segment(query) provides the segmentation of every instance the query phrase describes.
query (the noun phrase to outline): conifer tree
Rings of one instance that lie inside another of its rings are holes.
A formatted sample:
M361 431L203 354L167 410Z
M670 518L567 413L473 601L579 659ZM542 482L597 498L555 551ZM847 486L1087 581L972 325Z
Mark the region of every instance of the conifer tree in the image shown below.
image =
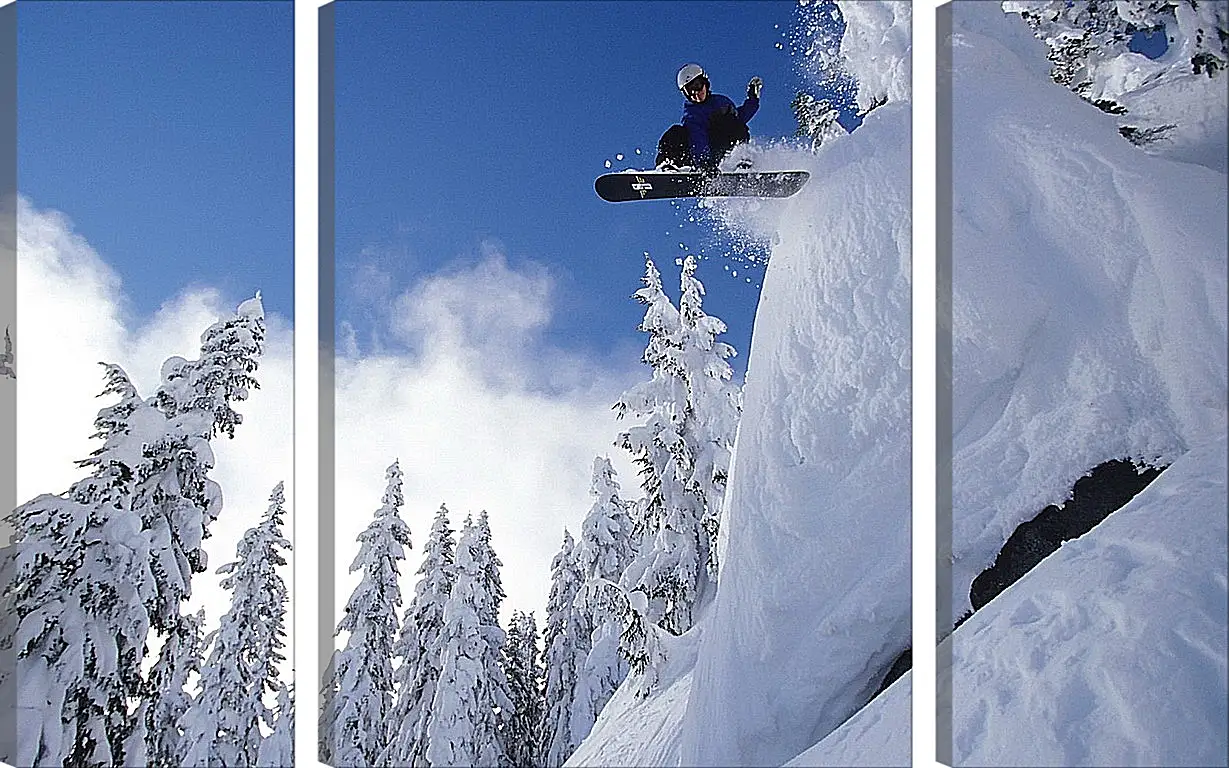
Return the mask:
M431 706L439 678L444 609L455 581L455 546L447 508L441 504L428 537L413 599L408 607L393 652L401 661L394 675L397 691L396 699L390 720L393 729L386 754L380 764L404 766L426 766L427 734L432 715Z
M591 493L595 500L583 523L580 542L575 552L581 584L575 603L578 630L588 634L590 649L577 673L571 729L583 736L588 734L601 711L628 673L627 661L619 654L619 638L623 629L613 593L633 557L632 526L627 503L620 498L615 471L608 458L599 457L594 460Z
M326 683L326 691L332 690L329 721L322 723L321 738L330 742L326 752L338 766L375 766L387 748L390 726L388 719L393 700L392 649L398 634L398 609L401 603L398 562L405 558L405 548L410 546L410 531L399 515L402 504L402 472L395 461L386 471L387 486L374 519L359 537L360 551L350 567L351 572L362 571L361 581L352 593L337 631L350 633L345 648L335 653L329 670L332 676Z
M10 333L10 329L6 326L4 336L4 351L0 355L0 378L6 378L15 379L16 375L13 366L15 359L11 337Z
M848 132L839 124L840 111L829 99L819 99L804 91L798 91L790 104L798 124L795 135L799 137L807 137L811 139L811 150L815 151L832 139Z
M616 406L621 417L632 411L646 420L622 433L617 444L631 451L640 468L646 499L638 562L628 569L628 588L642 592L648 600L646 617L675 635L692 627L696 606L709 595L716 576L716 543L720 519L720 506L740 407L738 389L730 382L731 372L727 361L734 349L714 339L725 330L724 323L702 311L703 286L695 277L695 259L689 255L683 265L680 311L676 312L661 288L660 276L650 261L638 299L649 307L640 327L651 335L643 360L652 367L652 380L629 390Z
M489 531L482 523L474 524L467 518L456 548L456 579L445 608L439 681L432 701L432 717L428 727L427 759L432 766L502 766L507 760L498 733L498 712L512 709L507 682L500 663L506 636L501 628L484 620L487 611L499 602L491 591L494 584L489 569L496 560L489 544Z
M480 593L485 602L479 604L479 617L484 626L499 626L499 610L506 595L503 588L499 570L502 564L495 552L492 545L488 513L482 509L476 522L478 544L475 550L485 584Z
M122 367L104 364L106 381L102 395L119 395L119 401L98 411L95 434L104 444L78 465L90 468L92 473L59 496L43 494L16 508L7 517L15 532L0 561L0 580L8 610L0 612L0 651L13 654L14 665L0 670L0 694L17 701L17 684L46 692L34 701L25 697L18 718L19 742L7 761L19 765L79 765L124 763L124 745L131 740L138 721L128 705L143 693L140 664L149 630L155 583L150 570L150 543L131 507L134 478L142 463L141 425L158 424L162 416L140 398Z
M548 600L546 625L544 631L545 698L540 753L543 765L553 768L562 765L580 743L574 736L571 722L577 675L590 649L575 604L581 585L581 577L576 564L574 539L565 529L562 547L552 561L552 584Z
M732 346L716 339L728 329L722 320L704 313L702 306L704 287L695 276L696 262L694 256L688 255L683 264L680 309L684 341L683 349L691 418L686 424L685 437L693 447L691 469L687 482L688 489L700 499L703 511L701 522L707 557L703 559L709 578L716 582L719 558L716 547L731 455L742 407L741 389L732 381L733 373L727 360L736 354Z
M272 732L262 740L255 764L260 768L286 768L294 765L293 747L294 743L294 702L292 686L282 685L278 693L276 714L272 727Z
M1047 44L1052 78L1103 111L1119 115L1128 113L1131 91L1154 91L1191 76L1217 78L1229 67L1229 7L1221 0L1084 0L1074 3L1061 0L1009 0L1002 5L1005 12L1019 14L1037 37ZM1111 74L1118 69L1117 59L1130 51L1131 41L1137 32L1162 32L1168 44L1163 64L1143 78L1123 78ZM1175 109L1164 114L1133 116L1133 122L1141 117L1154 124L1149 128L1128 124L1120 125L1119 132L1135 144L1144 145L1160 139L1187 116Z
M263 341L263 312L258 298L242 303L234 318L205 331L200 361L168 360L163 373L184 373L172 410L163 407L171 378L165 374L161 394L144 401L119 366L106 366L106 394L119 394L120 402L99 411L95 424L103 445L78 464L92 473L60 496L42 495L15 510L8 518L17 532L0 565L10 610L0 621L0 646L15 653L15 673L0 680L7 692L16 681L46 680L47 697L22 711L15 763L39 765L123 764L144 759L144 727L137 713L148 687L142 681L141 663L151 628L166 637L181 629L181 603L190 596L190 578L206 566L201 543L220 508L220 491L207 475L214 462L209 438L223 430L230 434L242 418L229 406L249 395Z
M218 569L219 573L227 574L221 585L232 593L230 610L221 618L218 630L211 634L212 650L201 670L199 691L183 716L183 763L191 766L255 766L263 738L260 723L273 727L273 715L265 703L264 693L278 693L282 687L276 664L286 659L281 652L285 644L286 585L276 569L287 562L281 551L291 548L282 531L284 508L283 484L279 482L269 497L270 504L260 524L248 530L237 545L237 560Z
M634 294L635 299L646 306L645 316L637 329L650 335L642 360L651 368L651 379L625 392L615 406L619 420L631 415L643 417L644 421L619 434L616 445L631 452L639 470L645 501L637 520L636 539L654 536L661 525L667 508L682 493L671 468L676 460L671 450L680 443L678 428L686 403L686 387L681 356L681 321L678 311L664 291L660 274L651 259L646 259L646 272L641 282L645 285Z
M187 684L189 675L201 672L202 637L205 615L202 609L197 614L182 616L179 628L168 636L145 683L145 694L137 713L138 726L130 740L144 739L143 751L132 742L126 750L127 757L136 765L144 764L152 768L176 768L183 764L184 747L181 719L192 703Z
M161 437L146 436L143 465L137 473L131 508L141 516L143 528L154 544L155 559L151 564L157 590L150 611L154 628L164 634L178 626L181 604L191 596L191 577L207 569L207 556L202 546L210 525L219 515L222 504L221 489L208 475L214 463L210 439L221 434L233 438L236 426L242 422L242 415L233 410L232 403L245 400L259 385L254 376L266 337L263 310L259 295L242 303L233 316L213 324L201 336L201 358L190 362L174 356L163 365L163 382L151 400L167 420Z
M509 764L515 768L534 768L541 764L538 755L539 741L543 712L541 664L539 660L538 633L534 616L517 611L512 614L508 631L503 664L509 687L509 696L512 706L501 719L501 738Z

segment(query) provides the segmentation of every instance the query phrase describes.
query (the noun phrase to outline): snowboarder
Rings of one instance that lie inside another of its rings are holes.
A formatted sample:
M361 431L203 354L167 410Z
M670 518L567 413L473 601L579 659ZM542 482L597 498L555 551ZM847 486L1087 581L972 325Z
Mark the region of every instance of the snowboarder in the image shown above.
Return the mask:
M750 137L747 123L758 110L762 79L755 75L747 85L747 99L737 108L729 97L711 92L709 79L700 65L689 62L677 72L676 83L686 100L681 125L673 125L659 140L656 164L658 168L691 167L711 173L716 172L718 165L736 144L748 141Z

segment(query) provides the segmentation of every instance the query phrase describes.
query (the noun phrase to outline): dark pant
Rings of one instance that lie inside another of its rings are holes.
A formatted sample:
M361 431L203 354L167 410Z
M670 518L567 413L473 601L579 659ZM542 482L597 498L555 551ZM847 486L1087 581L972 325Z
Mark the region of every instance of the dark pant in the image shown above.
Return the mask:
M666 162L679 166L689 166L693 165L691 158L689 132L683 125L677 124L670 127L663 135L659 141L656 165L660 166Z
M735 145L749 140L749 128L734 114L716 114L710 120L708 133L710 149L710 161L705 167L709 170L714 170ZM679 166L697 166L691 155L689 133L685 126L677 124L670 127L659 140L656 164L659 166L666 161Z

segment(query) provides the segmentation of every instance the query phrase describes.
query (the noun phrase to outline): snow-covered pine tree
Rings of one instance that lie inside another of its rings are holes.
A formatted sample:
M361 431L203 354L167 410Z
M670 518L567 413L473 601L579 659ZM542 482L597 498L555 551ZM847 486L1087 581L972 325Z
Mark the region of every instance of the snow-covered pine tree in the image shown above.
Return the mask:
M575 606L581 583L581 576L576 563L574 539L566 529L561 548L551 562L552 582L548 600L546 624L544 631L545 701L540 746L541 764L550 768L562 765L580 743L574 739L571 723L577 675L589 651L588 639Z
M144 752L143 726L130 705L142 696L141 664L150 627L167 637L181 626L180 605L190 594L190 575L203 570L206 562L200 544L220 507L220 491L206 475L214 462L208 439L223 428L230 435L240 419L229 403L247 398L263 340L263 314L258 297L241 304L227 334L205 332L200 362L171 358L163 368L185 373L174 412L163 410L164 397L142 400L121 368L108 366L105 394L120 394L119 403L99 411L96 434L105 444L78 464L92 473L61 496L41 496L15 510L11 518L16 534L3 562L10 606L0 642L14 649L16 672L0 684L46 678L49 695L39 706L23 710L17 764L122 764L144 760L144 754L125 754L125 746Z
M202 663L202 634L206 616L202 608L197 614L181 616L179 628L167 637L145 683L145 694L137 713L138 727L131 738L142 738L145 744L143 752L133 743L125 751L134 764L143 764L153 768L176 768L183 764L183 737L180 720L193 702L187 686L189 675L200 672Z
M13 346L10 333L10 329L6 326L4 336L4 351L0 355L0 378L6 378L15 379L16 377L14 368L15 358L13 350Z
M405 558L405 549L411 546L409 528L399 515L402 504L402 474L397 461L386 470L387 486L373 521L358 537L360 551L350 567L350 572L361 571L362 579L350 597L336 632L349 632L345 648L335 653L329 669L332 678L325 683L326 690L332 690L329 722L322 723L321 738L330 742L327 752L336 766L375 766L387 748L391 727L388 716L392 708L394 688L392 664L393 646L398 635L398 609L401 604L398 563Z
M427 759L432 766L502 766L507 764L498 730L498 712L512 709L507 683L500 662L506 635L498 625L486 623L482 617L497 600L490 590L493 584L489 570L493 556L483 524L473 524L468 517L458 540L456 552L456 579L445 607L445 622L441 639L440 676L432 702L432 717L428 727Z
M702 525L707 537L705 565L710 579L716 581L719 561L717 543L730 460L742 407L741 389L733 382L733 372L727 360L736 354L733 346L716 340L728 327L719 318L705 314L702 307L704 287L695 276L696 262L694 256L688 255L683 263L680 308L684 340L683 356L687 382L691 420L685 423L684 437L693 446L691 473L687 483L689 489L700 497L703 507Z
M1051 76L1053 80L1086 97L1092 84L1091 74L1097 60L1114 50L1124 51L1131 34L1125 21L1116 10L1117 0L1085 0L1077 3L1055 2L1018 2L1005 4L1004 10L1019 13L1037 35L1046 41L1050 48L1048 57L1052 65Z
M621 499L615 471L608 458L598 457L594 460L591 491L594 502L582 525L581 538L576 550L576 558L581 584L575 603L578 627L589 635L590 650L578 671L570 728L583 739L587 736L602 709L627 675L629 665L619 652L619 640L623 624L615 609L614 591L635 553L632 538L632 524L627 502Z
M646 306L645 316L637 329L650 335L642 359L652 370L652 378L626 392L614 406L620 420L630 414L646 417L644 423L633 426L618 436L616 445L631 452L640 474L645 501L635 522L637 540L653 536L660 527L667 507L681 491L670 470L675 459L670 450L681 441L675 423L681 420L686 401L686 385L681 352L681 321L678 311L664 291L660 274L652 260L646 258L646 273L642 279L643 287L634 294L635 299Z
M321 702L317 717L318 751L318 762L328 766L337 766L334 750L336 740L331 733L337 717L339 682L336 672L336 665L340 654L335 649L322 673Z
M401 662L394 674L397 691L395 704L390 719L392 729L386 754L380 762L384 765L427 767L427 734L432 715L431 706L440 675L441 639L444 622L444 609L455 581L455 545L447 508L441 504L433 523L426 544L413 599L406 612L399 636L392 651Z
M542 678L538 644L538 633L533 613L527 613L513 612L509 625L503 661L512 707L510 711L503 713L500 723L502 743L510 765L516 768L535 768L541 764L539 757L539 737L543 715Z
M683 264L680 311L676 312L661 288L660 277L650 260L644 283L635 298L649 306L640 328L651 333L643 360L653 368L652 379L627 392L616 405L620 418L630 411L646 418L645 423L622 432L617 444L631 451L640 469L647 502L638 560L627 572L634 580L625 586L642 593L648 598L647 617L675 635L692 627L696 607L710 592L716 576L716 540L719 529L720 507L740 405L738 389L730 381L731 373L726 359L735 353L729 345L714 340L726 327L719 319L705 315L702 309L703 286L695 277L695 259L689 255Z
M478 545L475 551L485 580L484 588L478 593L486 600L478 605L479 617L484 626L499 626L499 613L505 594L500 575L501 562L493 549L490 525L487 510L481 510L476 524Z
M254 376L264 346L265 328L263 309L258 292L255 298L242 302L233 316L212 324L201 336L200 359L191 362L175 356L162 365L162 384L151 400L167 419L162 434L147 434L142 465L137 473L132 509L141 516L143 526L154 545L155 560L151 563L156 585L156 596L150 610L153 627L161 633L169 632L178 625L181 604L191 596L191 577L208 567L202 540L209 537L209 525L218 517L222 504L220 487L207 476L215 463L209 440L222 433L231 438L243 417L232 408L232 402L245 400L259 385Z
M255 764L260 768L287 768L294 765L294 697L293 686L282 685L278 693L276 714L270 734L262 740Z
M628 662L629 674L637 676L635 691L637 697L644 698L652 692L658 679L658 671L667 660L661 634L665 631L648 619L648 600L641 586L630 590L625 586L636 579L625 576L617 589L610 590L612 609L619 618L621 630L618 640L618 652Z
M617 445L629 450L639 468L646 501L643 507L641 557L635 569L638 580L633 586L648 597L648 618L678 635L689 627L696 582L703 567L697 547L691 546L703 516L697 497L688 493L687 483L692 464L691 447L684 437L685 423L689 416L689 399L683 346L684 336L681 317L663 290L659 274L651 260L647 260L643 287L634 296L648 308L639 329L650 333L643 359L652 369L652 379L628 390L615 406L620 419L629 412L644 417L645 422L620 434Z
M292 544L283 536L285 511L284 482L278 482L269 498L269 506L256 534L249 539L245 536L237 547L242 560L219 568L218 573L230 574L220 585L238 593L243 583L250 580L260 590L249 606L249 621L254 622L251 640L245 649L255 685L251 695L254 702L262 701L266 694L277 697L285 686L279 678L278 665L286 660L283 650L287 639L286 621L288 589L278 570L288 562L281 550L291 550ZM272 727L271 713L266 709L265 723Z
M227 577L220 584L231 593L231 606L211 635L212 647L207 661L202 665L198 693L182 717L183 733L182 763L187 765L239 767L255 765L263 739L260 723L273 727L273 715L265 703L263 694L280 692L282 686L276 664L286 659L280 651L285 645L286 584L276 569L287 562L281 551L291 547L283 535L284 497L283 484L279 482L270 495L270 504L260 524L246 531L237 546L237 560L217 569Z
M0 694L8 701L23 701L17 716L17 745L5 761L17 765L125 765L124 747L137 725L129 704L142 694L141 662L150 625L149 610L154 587L150 569L150 541L141 531L140 519L130 511L133 476L141 461L140 442L144 423L161 421L161 416L141 399L122 368L107 364L103 395L119 395L119 402L100 410L94 423L104 444L80 464L93 470L61 496L43 494L17 507L6 517L14 532L0 562L0 582L7 610L0 612L0 651L13 660L0 669Z

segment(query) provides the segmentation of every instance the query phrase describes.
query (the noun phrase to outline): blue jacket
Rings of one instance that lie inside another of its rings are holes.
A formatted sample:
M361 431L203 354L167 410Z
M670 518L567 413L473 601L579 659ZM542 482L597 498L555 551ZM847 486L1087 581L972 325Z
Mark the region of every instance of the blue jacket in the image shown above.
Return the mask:
M736 107L729 97L712 92L703 103L696 103L688 99L685 104L682 125L688 129L693 159L702 164L710 162L710 145L708 135L709 122L713 115L719 113L734 113L745 125L754 115L760 106L758 97L748 96L742 107Z

